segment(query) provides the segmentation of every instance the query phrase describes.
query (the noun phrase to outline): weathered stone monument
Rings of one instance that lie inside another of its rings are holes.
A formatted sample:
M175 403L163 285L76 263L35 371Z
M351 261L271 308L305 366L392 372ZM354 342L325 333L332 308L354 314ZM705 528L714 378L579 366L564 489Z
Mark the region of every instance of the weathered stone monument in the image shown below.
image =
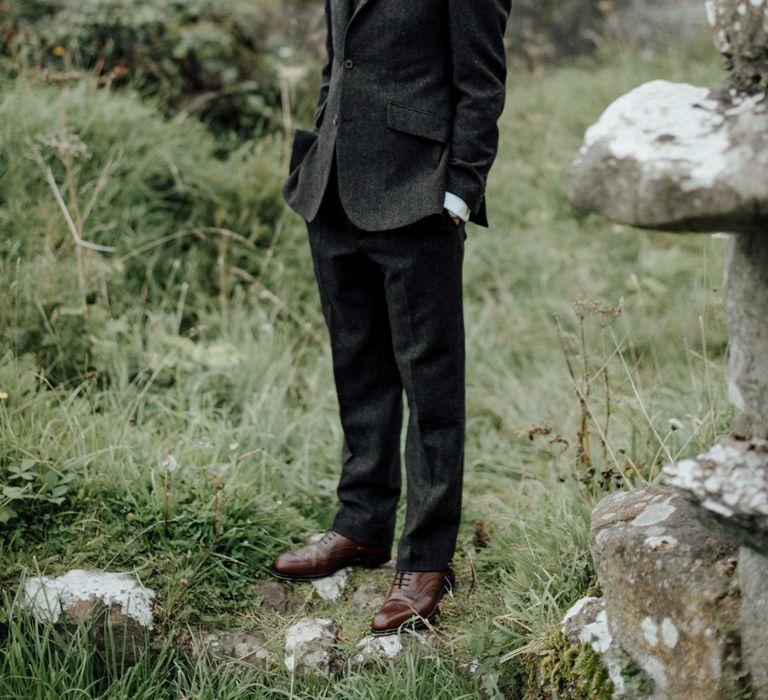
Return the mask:
M590 130L572 168L570 198L575 205L633 226L669 231L730 233L726 263L725 300L730 332L728 395L737 412L730 436L695 458L666 466L663 473L669 487L652 487L627 494L612 494L596 507L592 523L592 550L604 597L578 603L564 620L564 630L573 642L588 642L603 658L614 682L615 698L768 698L768 2L764 0L707 0L706 9L718 50L725 56L730 76L726 88L717 90L655 80L614 101Z

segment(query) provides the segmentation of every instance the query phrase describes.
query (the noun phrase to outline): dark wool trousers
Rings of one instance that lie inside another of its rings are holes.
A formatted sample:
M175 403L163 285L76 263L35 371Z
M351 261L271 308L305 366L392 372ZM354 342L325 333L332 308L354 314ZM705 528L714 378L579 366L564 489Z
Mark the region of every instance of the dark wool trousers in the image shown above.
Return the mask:
M446 214L434 215L407 227L381 232L364 232L349 221L339 200L335 167L318 217L308 225L308 234L323 312L330 334L334 373L344 436L342 473L338 487L340 506L332 527L342 535L369 545L388 546L393 542L397 506L401 490L400 439L403 416L403 390L410 410L406 441L407 508L403 534L398 546L397 569L412 571L444 570L454 553L461 511L465 417L465 361L462 292L462 269L465 234Z

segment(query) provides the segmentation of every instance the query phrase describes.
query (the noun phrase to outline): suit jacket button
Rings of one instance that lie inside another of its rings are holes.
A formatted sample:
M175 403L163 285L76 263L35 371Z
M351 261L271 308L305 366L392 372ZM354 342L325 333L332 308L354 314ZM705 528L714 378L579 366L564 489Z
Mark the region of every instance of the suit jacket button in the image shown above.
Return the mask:
M334 116L332 120L332 125L335 126L338 124L338 117L336 116Z
M351 69L354 67L354 63L351 59L347 59L344 63L344 67L347 69Z

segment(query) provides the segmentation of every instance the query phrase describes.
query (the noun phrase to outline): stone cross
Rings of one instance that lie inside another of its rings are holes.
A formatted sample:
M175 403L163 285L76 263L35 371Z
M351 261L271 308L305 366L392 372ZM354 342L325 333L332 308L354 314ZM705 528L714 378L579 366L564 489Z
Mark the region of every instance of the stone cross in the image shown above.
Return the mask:
M668 231L730 234L726 259L725 304L729 322L728 396L737 411L731 434L700 456L666 466L662 472L668 483L732 541L742 545L738 559L738 582L741 590L740 617L740 652L757 698L768 698L768 0L709 0L705 3L708 20L714 31L715 45L726 59L729 77L726 87L718 90L658 80L646 84L617 99L586 133L584 144L572 166L569 196L575 206L636 227ZM684 682L679 675L666 688L660 684L657 697L678 697L674 682ZM718 697L722 687L712 682L711 697ZM604 584L599 558L595 556L596 568ZM677 652L682 654L686 641L682 637ZM606 588L606 606L612 606ZM616 627L611 632L628 636Z

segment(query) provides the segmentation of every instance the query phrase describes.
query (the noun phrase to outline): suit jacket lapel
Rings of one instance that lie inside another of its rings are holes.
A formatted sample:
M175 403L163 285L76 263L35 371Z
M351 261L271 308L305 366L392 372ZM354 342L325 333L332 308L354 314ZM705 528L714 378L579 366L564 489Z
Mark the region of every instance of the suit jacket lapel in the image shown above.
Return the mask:
M338 30L338 36L345 36L347 30L351 22L359 15L363 8L375 0L358 0L356 9L353 12L353 0L332 0L332 11L336 17L334 21L334 28Z
M331 7L332 25L336 46L335 48L337 52L343 51L346 41L346 35L350 25L360 13L363 8L376 1L374 0L358 0L358 4L356 9L353 13L353 0L331 0Z
M375 0L358 0L357 8L353 14L350 21L354 20L354 19L360 12L365 6L374 1ZM353 0L347 0L350 4Z
M335 36L339 38L344 37L352 15L352 0L331 0L331 10L333 31Z

